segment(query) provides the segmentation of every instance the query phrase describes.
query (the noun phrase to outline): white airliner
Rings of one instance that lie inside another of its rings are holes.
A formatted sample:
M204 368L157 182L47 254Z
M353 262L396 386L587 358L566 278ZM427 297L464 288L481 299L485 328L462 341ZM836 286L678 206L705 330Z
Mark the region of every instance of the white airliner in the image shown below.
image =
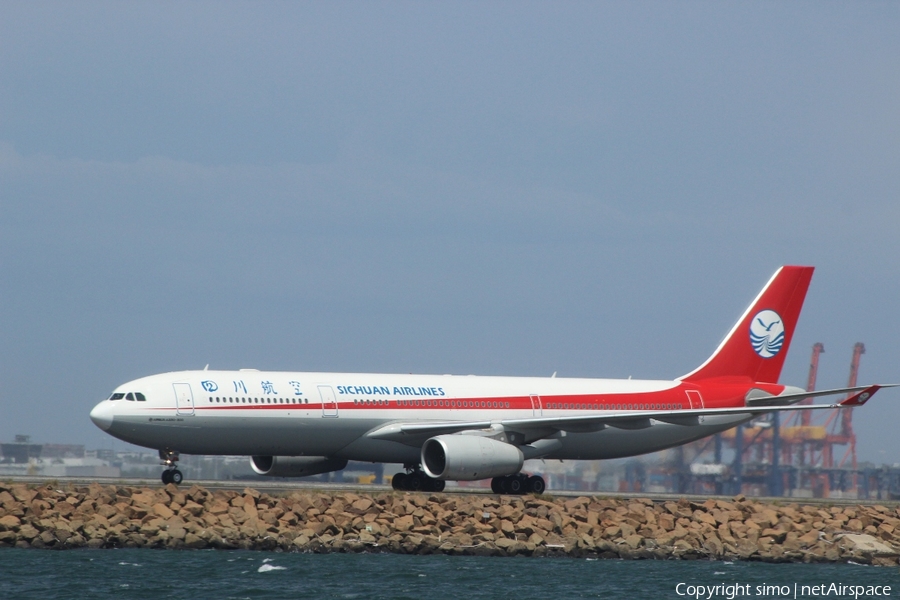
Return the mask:
M882 386L875 385L811 392L777 383L814 268L787 265L778 270L707 361L687 375L671 381L475 376L237 371L189 371L152 375L123 384L89 413L94 423L109 434L131 443L159 450L165 483L182 483L182 473L175 467L180 453L211 455L249 455L255 473L278 477L303 476L339 470L350 460L404 464L406 471L392 478L395 489L442 491L445 481L492 479L492 489L499 493L544 492L544 479L520 473L525 459L603 459L638 455L687 443L733 427L768 412L861 406ZM838 404L791 406L807 397L850 394Z

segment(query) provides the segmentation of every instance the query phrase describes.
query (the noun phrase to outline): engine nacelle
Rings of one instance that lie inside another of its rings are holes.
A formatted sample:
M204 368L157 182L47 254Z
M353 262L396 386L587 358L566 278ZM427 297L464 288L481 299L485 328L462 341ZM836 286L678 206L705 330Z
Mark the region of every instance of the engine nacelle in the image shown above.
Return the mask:
M424 470L430 477L443 480L477 480L518 473L522 467L524 459L522 451L516 446L486 437L473 435L447 434L428 439L422 447L421 462Z
M348 461L343 459L320 457L251 456L251 467L259 475L278 477L301 477L342 470L346 466Z

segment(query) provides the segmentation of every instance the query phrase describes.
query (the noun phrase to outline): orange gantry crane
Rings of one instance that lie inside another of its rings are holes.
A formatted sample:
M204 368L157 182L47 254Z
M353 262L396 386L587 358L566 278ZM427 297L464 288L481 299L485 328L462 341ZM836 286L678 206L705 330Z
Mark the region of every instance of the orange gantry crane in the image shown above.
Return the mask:
M735 459L731 466L733 485L740 492L780 495L798 488L810 490L813 496L826 498L836 495L832 489L851 494L858 493L856 450L856 438L852 429L852 409L838 409L831 411L799 411L787 413L782 420L776 414L768 421L757 421L732 429L695 444L697 457L715 448L715 463L721 463L722 445L734 449ZM815 391L820 357L825 350L822 343L813 344L806 391ZM856 387L861 355L866 351L863 343L856 343L853 350L848 387ZM828 412L827 420L815 419L814 413ZM811 404L813 400L807 399L802 404ZM841 455L840 460L836 462L835 457Z
M822 466L823 449L827 433L825 425L814 425L812 421L812 411L796 411L788 414L780 431L781 443L781 463L787 466L802 467ZM810 392L815 391L817 378L820 355L825 351L824 345L820 342L813 344L806 390ZM800 402L800 404L812 404L814 399L810 398Z
M823 465L827 468L843 468L849 457L851 461L852 470L857 470L856 439L852 424L852 409L834 410L830 415L825 426L830 428L826 441L826 452ZM863 343L855 343L854 348L847 387L856 387L858 380L858 374L861 355L865 353L865 347ZM847 449L838 464L834 465L834 449L835 445L846 445ZM839 427L837 417L840 416Z
M852 424L852 409L834 409L822 425L813 424L811 411L799 411L790 415L781 431L782 454L782 464L800 469L812 469L808 474L808 482L817 497L830 497L833 479L836 475L845 476L840 470L846 469L848 458L850 463L851 482L847 491L857 492L857 476L856 439ZM807 391L815 391L819 357L825 348L820 342L813 346L807 387ZM856 387L861 355L865 353L864 343L855 343L853 350L848 383L848 387ZM845 447L841 460L835 462L835 457L839 451L838 447Z

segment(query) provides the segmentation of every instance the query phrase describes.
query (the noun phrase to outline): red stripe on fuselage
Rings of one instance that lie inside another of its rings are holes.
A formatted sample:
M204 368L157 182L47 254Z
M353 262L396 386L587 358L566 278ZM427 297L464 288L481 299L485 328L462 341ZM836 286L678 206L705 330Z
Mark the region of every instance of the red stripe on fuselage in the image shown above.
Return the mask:
M609 394L583 394L539 396L541 410L648 410L661 409L672 410L700 408L691 404L686 392L691 391L698 392L702 399L704 408L735 408L745 406L745 396L751 388L761 389L774 395L781 393L785 387L777 384L751 384L731 381L708 385L681 384L671 389L652 392ZM369 411L376 410L533 410L532 396L505 396L470 398L454 398L449 396L441 399L389 399L366 403L365 399L338 402L336 406L342 411L363 410ZM325 408L334 408L334 404L324 405L320 403L265 404L220 402L195 404L195 411L232 410L321 410ZM154 407L153 410L171 410L175 407Z

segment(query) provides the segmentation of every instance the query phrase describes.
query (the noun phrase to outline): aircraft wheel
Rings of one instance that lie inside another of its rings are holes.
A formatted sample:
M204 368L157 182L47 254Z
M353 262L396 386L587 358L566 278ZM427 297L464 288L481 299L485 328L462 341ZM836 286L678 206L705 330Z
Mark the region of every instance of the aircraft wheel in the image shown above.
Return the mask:
M392 489L401 491L406 489L406 484L407 474L400 472L395 475L392 479Z
M183 474L179 470L175 469L170 472L170 480L172 484L179 485L183 482Z
M424 482L422 477L419 473L410 474L406 482L406 489L410 491L418 491L422 490Z
M538 476L531 476L528 480L528 491L534 494L539 495L543 494L546 490L546 486L545 482L542 477Z
M445 480L433 479L432 478L430 488L431 486L431 491L436 492L443 492L446 484Z
M491 481L491 486L492 492L498 494L503 494L501 484L502 477L494 477Z
M161 478L163 485L167 484L172 483L171 475L171 471L167 470L162 471Z
M522 478L518 476L513 476L509 478L507 486L509 493L516 495L522 494L524 490L524 483Z

